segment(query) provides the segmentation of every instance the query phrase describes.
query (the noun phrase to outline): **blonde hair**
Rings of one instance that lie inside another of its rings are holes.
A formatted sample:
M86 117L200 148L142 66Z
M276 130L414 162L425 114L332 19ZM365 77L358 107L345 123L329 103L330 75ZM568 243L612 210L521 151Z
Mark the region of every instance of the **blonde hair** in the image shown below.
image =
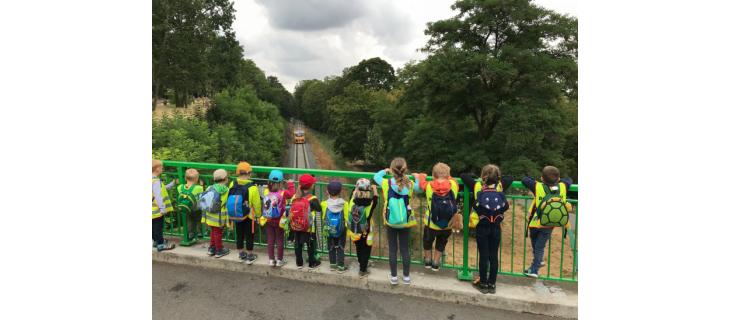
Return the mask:
M199 179L199 172L195 169L190 168L185 171L185 180L188 181L192 182Z
M406 176L408 171L407 164L404 158L400 157L395 157L391 162L390 166L390 170L398 186L399 193L404 186L410 188L412 183Z
M373 191L371 190L364 191L362 190L354 189L352 194L354 199L355 198L362 199L362 198L366 199L370 199L373 198Z
M228 174L226 170L222 169L218 169L213 172L213 176L214 182L220 182L225 181L225 180L228 176Z
M491 164L486 164L482 169L481 173L481 177L485 185L489 185L498 183L501 177L501 173L499 167L495 165Z
M156 168L162 167L162 162L160 160L154 159L152 161L152 171L154 172Z
M435 178L447 178L451 176L450 173L450 168L447 164L440 162L439 162L433 166L432 172L432 176Z

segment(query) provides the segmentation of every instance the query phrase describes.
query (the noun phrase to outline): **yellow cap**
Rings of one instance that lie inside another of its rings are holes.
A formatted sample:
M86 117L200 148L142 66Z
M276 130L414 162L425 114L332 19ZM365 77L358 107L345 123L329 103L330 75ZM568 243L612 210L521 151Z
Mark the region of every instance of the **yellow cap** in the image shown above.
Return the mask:
M239 162L239 163L236 168L236 174L239 175L243 173L250 173L252 172L252 168L251 166L248 162L242 161L244 162Z

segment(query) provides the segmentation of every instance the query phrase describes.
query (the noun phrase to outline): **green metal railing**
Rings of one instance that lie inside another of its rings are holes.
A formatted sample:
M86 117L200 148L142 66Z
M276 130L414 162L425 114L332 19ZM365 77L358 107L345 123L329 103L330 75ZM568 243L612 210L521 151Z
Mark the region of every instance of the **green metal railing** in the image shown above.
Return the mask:
M502 237L499 249L499 274L522 276L523 272L532 262L531 248L526 226L532 199L520 181L514 181L507 195L511 210L506 213L502 226ZM571 216L571 225L564 236L560 229L553 232L545 251L545 267L540 269L540 279L578 282L578 199L568 199L575 209ZM454 233L449 239L449 244L442 257L441 265L445 268L456 270L458 280L472 280L474 272L478 270L478 253L473 231L468 228L469 213L463 213L465 229L460 233ZM348 200L354 187L353 181L360 178L372 179L375 173L363 172L253 166L254 178L255 182L265 186L267 173L276 168L290 175L311 174L319 178L313 191L320 201L326 200L326 187L328 178L339 178L343 183L342 197ZM184 171L190 167L200 170L200 179L206 187L212 183L212 171L216 169L226 169L232 177L236 165L169 161L163 161L166 170L175 169L162 173L162 179L166 183L174 179L184 183ZM196 237L189 237L187 217L176 212L165 216L164 234L179 237L181 246L191 246L199 240L208 239L208 231L204 225L198 230L190 230ZM424 229L422 218L425 214L426 205L425 194L415 194L411 203L419 225L412 228L409 249L411 253L411 263L415 265L423 265L423 251L422 241ZM388 261L387 237L384 233L382 217L382 198L373 210L373 234L374 238L371 260ZM470 189L458 178L454 178L462 187L458 201L460 208L470 208ZM256 246L266 246L265 233L256 222L255 242ZM327 255L327 241L318 234L317 245L319 254ZM224 242L235 242L235 232L226 228L224 232ZM348 241L347 256L356 256L352 243ZM169 190L173 203L176 198L176 189ZM578 193L578 185L573 184L569 191ZM292 250L294 246L285 241L285 248Z

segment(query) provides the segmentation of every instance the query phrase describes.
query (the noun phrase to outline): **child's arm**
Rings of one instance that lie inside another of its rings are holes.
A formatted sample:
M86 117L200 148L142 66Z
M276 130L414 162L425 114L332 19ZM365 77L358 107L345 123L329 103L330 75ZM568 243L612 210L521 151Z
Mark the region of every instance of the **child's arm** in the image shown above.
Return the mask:
M389 169L384 169L379 171L375 174L373 179L375 183L379 186L382 186L382 182L383 178L389 171Z
M473 173L462 173L460 176L461 179L464 184L469 187L469 189L473 191L476 183L475 176Z
M169 184L165 185L165 188L168 190L172 189L177 183L177 179L173 179Z
M534 179L530 177L526 176L522 179L522 181L523 185L531 192L534 194L536 193L535 190L536 183Z
M290 199L294 196L295 192L295 189L293 181L291 179L287 181L287 188L288 189L284 190L284 198L286 199Z
M157 202L158 207L163 214L167 213L167 209L164 203L161 188L161 184L160 180L156 180L152 185L152 189L155 201Z
M427 183L426 178L426 174L424 173L413 173L414 179L415 177L414 191L417 192L424 192L426 188Z
M573 183L571 178L567 177L565 178L561 178L560 181L564 183L566 186L566 191L569 190L569 189L572 184Z
M259 192L258 187L254 186L253 187L249 189L249 199L251 207L254 212L253 213L253 217L260 217L262 214L261 209L262 211L261 197Z
M515 180L513 176L503 176L501 180L502 188L503 186L503 191L507 191L507 189L509 189L514 180Z

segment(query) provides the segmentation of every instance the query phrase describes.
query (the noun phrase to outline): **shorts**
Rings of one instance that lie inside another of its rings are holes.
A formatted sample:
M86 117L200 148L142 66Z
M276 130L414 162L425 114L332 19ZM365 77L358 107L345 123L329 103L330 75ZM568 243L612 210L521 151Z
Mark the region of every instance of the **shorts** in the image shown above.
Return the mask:
M434 230L428 227L429 226L424 226L423 239L423 250L432 250L434 239L436 242L435 248L440 252L444 252L448 239L452 232L451 230Z

